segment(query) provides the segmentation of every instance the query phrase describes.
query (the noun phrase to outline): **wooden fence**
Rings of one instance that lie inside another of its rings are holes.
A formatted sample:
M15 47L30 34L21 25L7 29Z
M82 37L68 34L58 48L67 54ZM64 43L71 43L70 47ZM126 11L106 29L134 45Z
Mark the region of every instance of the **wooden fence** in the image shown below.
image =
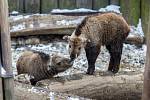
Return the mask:
M9 12L15 11L19 11L21 13L50 13L51 10L56 8L65 9L83 8L87 8L97 10L102 7L106 7L108 5L113 4L118 5L122 8L120 9L123 15L127 21L130 25L134 25L136 26L138 24L139 18L142 18L142 23L145 27L143 28L146 33L147 25L147 18L148 20L147 11L149 10L150 6L150 0L8 0L9 4Z

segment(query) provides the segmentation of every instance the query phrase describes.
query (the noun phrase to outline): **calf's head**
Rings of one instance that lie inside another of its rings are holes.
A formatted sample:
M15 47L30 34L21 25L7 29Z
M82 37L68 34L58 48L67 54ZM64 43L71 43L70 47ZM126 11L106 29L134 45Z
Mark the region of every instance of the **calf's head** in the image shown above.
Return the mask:
M51 65L55 67L55 68L58 72L62 72L66 70L72 66L73 64L73 63L70 59L63 56L61 56L56 54L52 56L51 61L52 62Z
M82 48L86 45L87 39L82 37L79 37L75 36L77 37L68 36L64 36L63 39L67 40L69 45L68 51L69 50L70 57L72 61L80 55L81 51Z

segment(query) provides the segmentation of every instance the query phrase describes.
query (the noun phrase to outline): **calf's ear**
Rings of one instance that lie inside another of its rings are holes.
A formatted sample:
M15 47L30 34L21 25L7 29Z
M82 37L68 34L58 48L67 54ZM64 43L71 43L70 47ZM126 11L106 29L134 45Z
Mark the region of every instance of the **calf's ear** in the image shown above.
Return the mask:
M66 35L62 37L64 38L63 39L67 41L70 39L70 36Z
M86 43L91 41L90 40L86 38L82 38L82 43Z

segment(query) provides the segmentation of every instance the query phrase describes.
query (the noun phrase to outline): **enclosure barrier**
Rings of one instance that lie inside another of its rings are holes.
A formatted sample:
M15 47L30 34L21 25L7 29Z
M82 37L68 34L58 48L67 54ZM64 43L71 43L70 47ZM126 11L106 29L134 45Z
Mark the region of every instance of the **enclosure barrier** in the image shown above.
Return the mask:
M11 55L11 47L10 36L9 29L8 12L8 4L7 0L0 0L0 70L1 68L0 73L0 100L14 100L14 94L13 96L14 90L13 92L14 88L14 84L12 72L12 68Z

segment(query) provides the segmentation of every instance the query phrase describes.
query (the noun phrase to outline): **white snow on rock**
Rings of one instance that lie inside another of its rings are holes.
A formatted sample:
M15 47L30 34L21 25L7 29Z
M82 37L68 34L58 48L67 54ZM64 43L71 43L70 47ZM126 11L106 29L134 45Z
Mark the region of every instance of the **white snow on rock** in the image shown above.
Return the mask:
M16 15L20 13L17 11L12 11L10 14Z
M54 9L50 12L53 13L67 13L80 12L96 12L98 11L94 10L84 8L80 8L78 9L71 9L73 10L67 9Z
M13 21L17 21L22 19L26 19L33 16L44 16L48 14L43 14L35 13L37 14L27 15L23 15L11 16L8 18L11 19Z
M76 25L81 23L81 22L85 17L86 16L82 17L81 17L75 20L66 20L56 21L56 24L59 25L68 25L66 26L71 25Z
M24 22L23 24L19 24L16 26L12 26L10 30L10 32L12 32L22 30L26 28Z
M1 73L2 75L6 75L6 71L2 66L1 68Z
M108 11L113 12L120 13L120 9L119 11L120 7L121 6L113 5L109 5L104 8L100 8L99 11L100 12L110 12Z
M141 37L144 37L144 33L142 29L141 19L139 19L139 24L138 22L137 27L133 26L130 27L131 30L129 36L131 37L135 35L137 35Z

